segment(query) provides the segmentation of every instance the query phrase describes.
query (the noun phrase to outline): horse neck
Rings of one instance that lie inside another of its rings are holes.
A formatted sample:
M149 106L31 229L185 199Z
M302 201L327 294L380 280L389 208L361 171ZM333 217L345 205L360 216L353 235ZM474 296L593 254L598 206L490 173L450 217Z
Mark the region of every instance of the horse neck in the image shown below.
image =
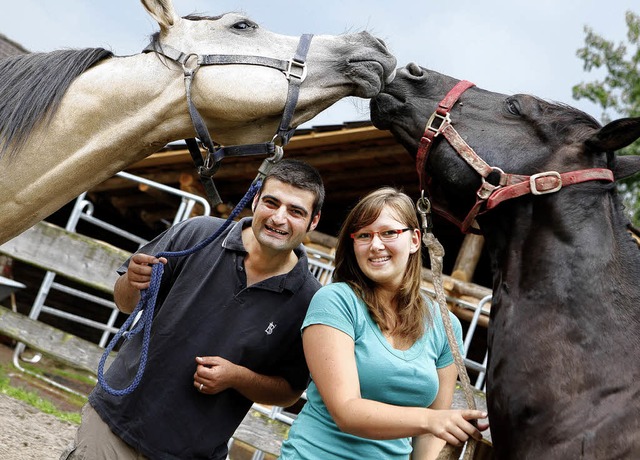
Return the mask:
M186 107L181 72L167 68L153 55L137 55L129 57L109 59L91 68L74 80L62 100L60 107L49 123L42 124L31 133L25 145L15 158L3 157L0 161L0 192L6 199L0 202L0 214L12 217L0 230L0 242L5 241L47 216L81 193L112 176L117 172L163 147L167 142L190 135L191 124Z
M640 271L640 250L626 230L626 220L622 214L619 200L614 191L597 193L565 189L553 197L530 197L523 200L506 203L480 220L492 260L494 275L494 300L508 304L530 302L538 304L550 303L583 308L574 300L581 299L593 305L593 299L615 299L628 305L640 302L640 290L636 286ZM640 313L635 313L636 318L640 319Z

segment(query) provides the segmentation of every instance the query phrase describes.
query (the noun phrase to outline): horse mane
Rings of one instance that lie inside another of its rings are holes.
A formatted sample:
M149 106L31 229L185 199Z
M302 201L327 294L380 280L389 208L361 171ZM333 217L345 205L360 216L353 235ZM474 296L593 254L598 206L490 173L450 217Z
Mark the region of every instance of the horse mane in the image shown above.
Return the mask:
M38 53L19 55L0 60L0 93L3 97L0 101L0 158L6 154L16 155L20 150L35 127L40 123L47 123L55 113L66 91L74 79L96 63L113 56L113 53L102 48L88 48L79 50L59 50L48 53Z
M558 134L567 135L569 129L578 135L583 136L587 136L591 134L594 129L600 129L601 125L594 117L574 107L567 104L556 102L550 102L538 97L533 96L539 103L544 113L540 119L540 123L551 127L553 133Z

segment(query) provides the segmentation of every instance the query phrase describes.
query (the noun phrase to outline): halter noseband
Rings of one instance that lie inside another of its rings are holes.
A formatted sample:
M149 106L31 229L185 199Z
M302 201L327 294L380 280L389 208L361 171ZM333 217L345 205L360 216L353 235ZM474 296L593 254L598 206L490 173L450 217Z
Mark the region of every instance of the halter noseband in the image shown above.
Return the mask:
M280 160L283 154L282 149L289 141L295 130L291 125L301 86L307 75L306 58L313 34L302 34L297 49L292 59L284 60L260 56L234 55L199 55L195 53L187 54L158 42L148 45L142 52L154 52L180 64L183 70L188 108L197 136L208 152L204 161L198 143L193 137L185 140L211 204L216 205L222 202L213 182L213 176L225 156L242 156L263 154L270 155L260 167L257 179L265 176L273 163ZM288 92L281 121L276 133L270 142L222 147L214 144L204 121L191 99L191 85L196 73L201 66L216 65L233 65L231 64L258 65L282 71L289 82Z
M419 144L416 156L416 166L422 192L427 188L426 171L427 158L436 137L442 134L462 159L482 177L482 183L476 193L476 202L462 222L447 212L433 205L433 209L456 225L465 233L480 233L478 228L472 226L476 216L484 213L498 206L501 202L528 194L539 195L553 193L568 185L597 180L613 182L615 177L610 169L596 168L560 173L556 171L541 172L530 176L504 173L500 168L489 166L464 140L451 124L450 112L453 106L464 92L475 85L463 79L455 85L443 99L428 120ZM490 174L492 181L488 181ZM493 180L497 174L497 181Z

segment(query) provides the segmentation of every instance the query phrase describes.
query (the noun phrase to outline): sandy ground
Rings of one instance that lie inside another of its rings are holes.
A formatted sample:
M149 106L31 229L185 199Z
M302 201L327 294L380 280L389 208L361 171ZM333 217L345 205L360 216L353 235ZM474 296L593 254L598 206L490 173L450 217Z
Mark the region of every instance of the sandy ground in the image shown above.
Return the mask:
M55 416L43 413L21 401L16 400L0 393L0 460L42 460L59 459L60 455L74 438L78 426L59 420Z

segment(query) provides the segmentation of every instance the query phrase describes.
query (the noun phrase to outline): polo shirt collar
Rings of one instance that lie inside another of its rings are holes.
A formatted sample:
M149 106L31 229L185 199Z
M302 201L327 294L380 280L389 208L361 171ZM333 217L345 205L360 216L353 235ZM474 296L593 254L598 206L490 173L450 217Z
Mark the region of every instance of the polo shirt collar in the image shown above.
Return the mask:
M305 280L307 276L311 276L309 270L306 252L302 244L293 250L298 258L298 261L292 270L287 274L274 277L267 280L268 286L279 291L286 289L295 292ZM223 248L235 251L247 252L242 241L242 230L251 225L252 217L245 217L235 223L222 243Z

